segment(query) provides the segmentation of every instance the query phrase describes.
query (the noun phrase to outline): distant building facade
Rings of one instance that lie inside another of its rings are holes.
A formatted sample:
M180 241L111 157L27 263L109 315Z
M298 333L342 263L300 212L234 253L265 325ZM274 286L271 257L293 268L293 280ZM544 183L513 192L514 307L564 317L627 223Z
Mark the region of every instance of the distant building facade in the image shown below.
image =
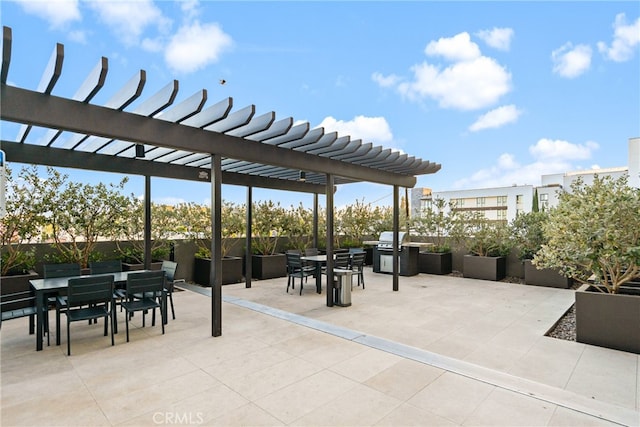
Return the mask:
M532 212L533 206L533 199L537 194L539 210L544 210L558 205L560 195L562 191L570 191L572 183L580 177L585 184L592 184L595 174L600 177L609 176L615 179L628 174L628 182L630 186L640 188L640 138L629 138L628 155L629 159L628 166L615 168L584 170L555 174L541 175L541 186L523 185L516 185L505 187L446 191L437 192L427 188L415 188L411 190L411 216L419 216L424 209L432 209L433 200L440 198L447 202L447 209L454 209L462 211L482 212L487 219L510 222L520 213Z

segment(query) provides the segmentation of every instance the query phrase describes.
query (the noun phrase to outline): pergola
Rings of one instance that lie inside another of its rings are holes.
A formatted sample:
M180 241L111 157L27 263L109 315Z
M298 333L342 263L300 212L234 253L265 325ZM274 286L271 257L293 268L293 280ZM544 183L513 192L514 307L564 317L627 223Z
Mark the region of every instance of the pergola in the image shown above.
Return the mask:
M0 147L11 162L74 168L145 176L145 263L150 263L151 216L150 181L151 176L211 183L212 261L211 271L212 295L212 336L220 336L222 330L221 301L221 183L247 187L247 207L252 206L252 187L313 193L317 232L318 194L326 194L327 234L326 238L328 278L333 274L333 193L336 185L358 182L374 182L393 186L394 240L393 290L398 290L399 187L414 187L417 175L436 173L442 166L413 156L319 128L311 128L309 123L295 124L292 117L276 120L274 111L256 116L254 104L234 111L232 98L227 98L206 107L208 92L204 89L174 105L180 83L175 79L155 94L141 99L147 72L140 70L102 106L89 103L104 85L108 70L108 59L103 56L71 98L55 96L51 93L62 71L65 46L57 43L36 90L7 85L12 53L12 30L3 26L3 44L0 77L0 120L22 124L14 141L2 139ZM247 260L251 254L251 209L247 209ZM28 138L33 127L47 128L46 138ZM246 262L247 287L251 287L251 262ZM333 306L333 291L327 288L327 305ZM125 109L140 98L140 102L131 112Z

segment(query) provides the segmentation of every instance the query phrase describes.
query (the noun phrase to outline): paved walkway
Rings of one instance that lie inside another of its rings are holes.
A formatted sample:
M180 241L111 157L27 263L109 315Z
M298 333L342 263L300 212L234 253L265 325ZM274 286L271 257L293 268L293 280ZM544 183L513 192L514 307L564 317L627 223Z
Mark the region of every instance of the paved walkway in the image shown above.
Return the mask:
M640 425L640 356L551 338L543 335L573 302L573 291L428 275L400 278L400 292L391 292L391 277L366 271L366 289L354 287L351 307L325 307L325 295L315 294L313 283L286 295L286 278L255 282L250 290L242 284L223 286L223 337L211 338L210 299L196 292L185 291L174 294L178 319L170 322L163 337L158 327L133 328L130 344L119 333L113 348L95 327L79 324L72 331L72 357L67 357L64 331L62 344L35 353L33 336L26 335L27 325L22 319L3 323L1 334L2 425L510 425Z

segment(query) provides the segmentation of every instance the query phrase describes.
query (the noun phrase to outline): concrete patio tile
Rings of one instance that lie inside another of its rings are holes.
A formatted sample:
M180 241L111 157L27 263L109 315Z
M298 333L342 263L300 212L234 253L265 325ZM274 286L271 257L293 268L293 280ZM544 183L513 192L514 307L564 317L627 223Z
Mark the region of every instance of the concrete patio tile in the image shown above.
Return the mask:
M215 419L208 421L206 425L227 427L230 426L246 426L261 427L284 426L285 424L268 413L264 410L253 403L250 403L230 411L224 415Z
M299 426L371 426L379 422L403 403L398 400L363 385L357 385L343 394L335 395L334 399L321 406L304 416L296 420L291 424Z
M201 371L195 372L173 378L169 380L149 386L143 389L130 393L119 394L107 399L100 399L99 404L102 410L112 424L118 424L155 411L162 411L175 402L175 396L186 398L202 392L220 384L216 379ZM144 369L143 365L138 369Z
M296 357L291 354L273 347L267 347L258 351L241 354L231 358L225 358L202 369L223 382L229 381L258 372Z
M440 376L413 397L407 401L407 403L445 418L461 425L491 393L496 387L463 376L447 372Z
M367 349L346 360L335 360L336 363L329 368L333 371L359 382L364 382L402 360L399 356L373 349Z
M586 414L562 407L558 406L555 410L553 415L547 424L550 427L565 427L569 426L576 427L608 427L619 426L619 424L614 423Z
M467 416L463 423L466 426L545 426L551 418L555 409L555 405L502 389L496 387L485 400L481 402L473 412Z
M279 420L287 424L291 424L296 420L331 401L337 396L345 394L355 388L358 383L328 370L324 370L265 396L253 402Z
M607 401L631 409L637 409L637 374L633 376L633 372L637 370L639 355L587 345L570 377L566 389L579 393L584 393L588 389L588 395L594 399Z
M173 395L175 402L169 403L137 417L131 418L120 425L143 426L172 425L208 425L212 420L224 416L241 407L247 405L248 401L237 393L222 384L218 384L203 391L183 399L172 391L167 390L166 394Z
M403 401L406 401L433 381L446 371L424 364L409 360L400 360L388 368L366 380L364 384L383 393Z
M225 381L226 384L248 400L253 401L270 394L278 390L312 375L323 369L297 357L294 357L256 372L245 375L240 375Z
M391 413L375 424L377 426L414 426L418 427L429 426L440 426L444 427L453 426L457 426L458 424L444 418L438 416L430 412L405 403L394 409Z
M477 349L464 358L465 361L490 368L502 371L506 371L514 365L515 361L527 354L525 350L518 350L510 348L506 348L493 343L492 344L482 346Z
M585 346L581 344L547 337L543 337L536 341L534 346L522 357L515 362L512 368L507 373L561 388L565 388L570 378L572 372L583 352Z

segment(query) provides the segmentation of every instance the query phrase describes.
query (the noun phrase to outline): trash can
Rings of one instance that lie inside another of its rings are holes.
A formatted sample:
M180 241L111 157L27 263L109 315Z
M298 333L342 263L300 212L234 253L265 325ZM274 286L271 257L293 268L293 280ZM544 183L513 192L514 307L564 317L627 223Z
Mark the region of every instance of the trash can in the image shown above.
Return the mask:
M334 269L334 275L336 275L338 279L337 284L336 294L336 299L335 304L342 307L346 307L351 305L351 293L352 279L353 271L349 269Z

